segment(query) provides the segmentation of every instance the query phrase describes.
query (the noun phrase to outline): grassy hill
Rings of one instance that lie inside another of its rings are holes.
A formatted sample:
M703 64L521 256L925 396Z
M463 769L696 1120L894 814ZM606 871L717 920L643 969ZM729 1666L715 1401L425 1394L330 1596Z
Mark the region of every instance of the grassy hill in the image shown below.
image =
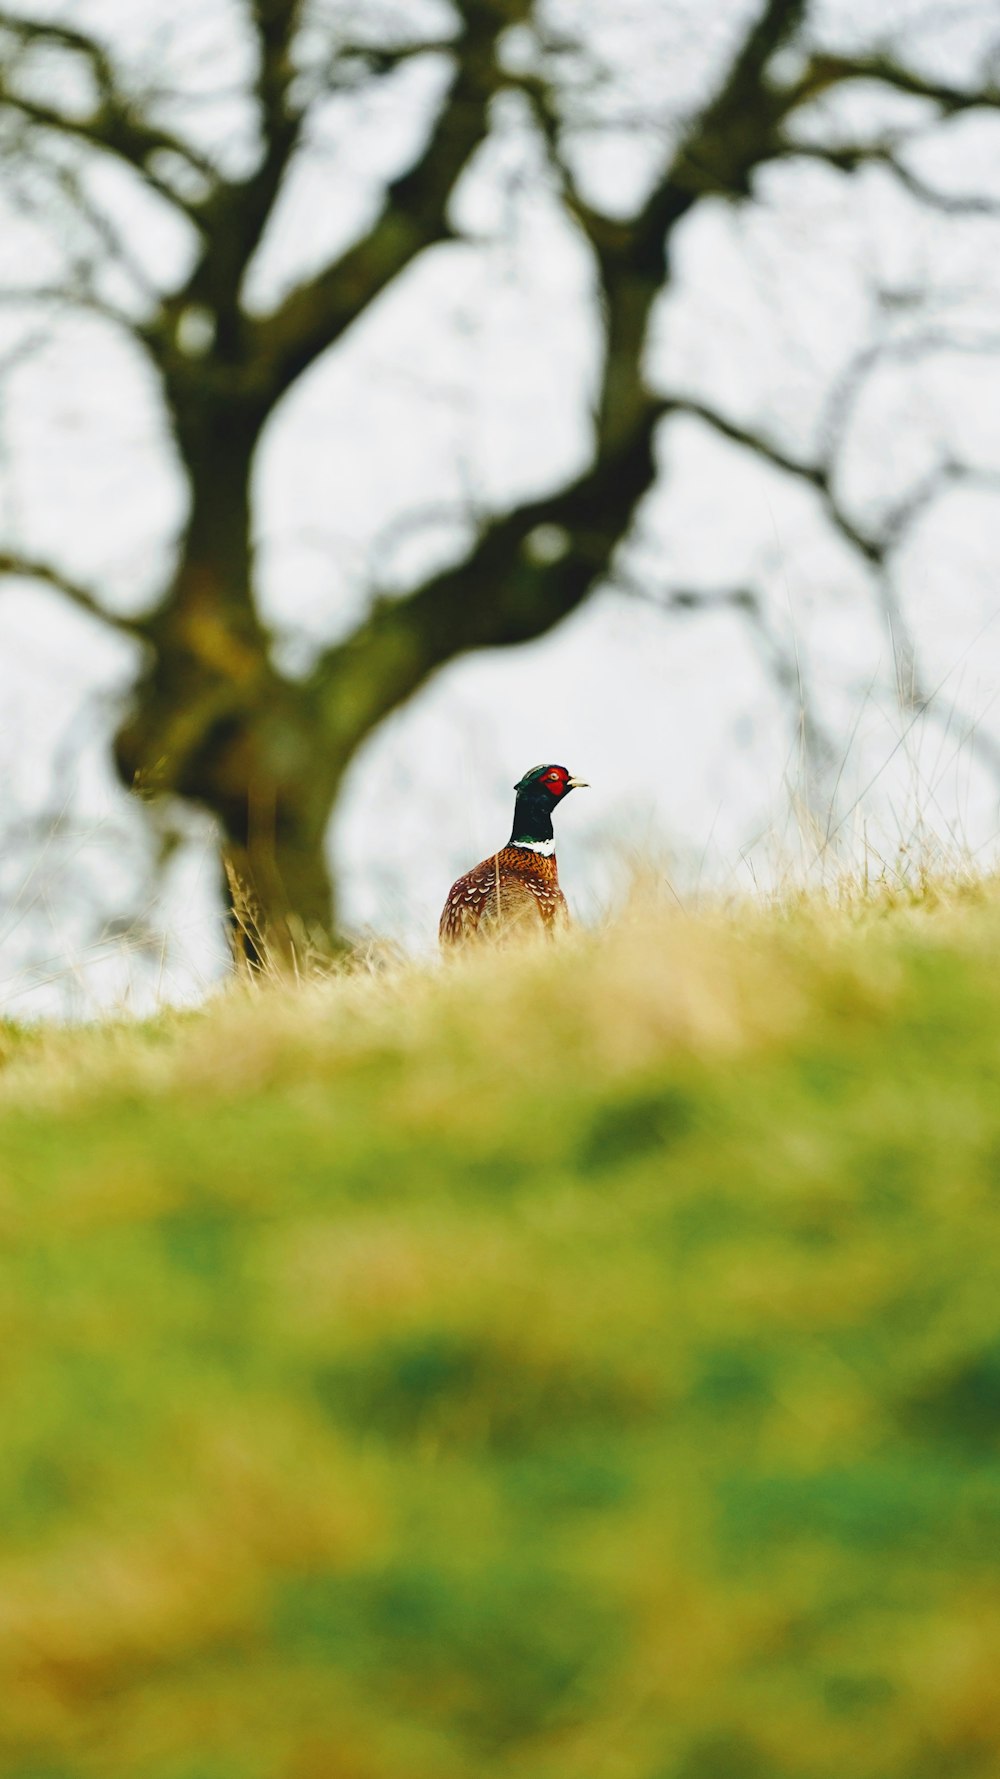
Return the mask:
M0 1100L0 1773L7 1779L996 1779L1000 1755L1000 891L990 885L895 906L890 900L721 914L650 911L552 949L482 955L448 969L359 971L322 984L231 993L198 1014L76 1032L3 1033Z

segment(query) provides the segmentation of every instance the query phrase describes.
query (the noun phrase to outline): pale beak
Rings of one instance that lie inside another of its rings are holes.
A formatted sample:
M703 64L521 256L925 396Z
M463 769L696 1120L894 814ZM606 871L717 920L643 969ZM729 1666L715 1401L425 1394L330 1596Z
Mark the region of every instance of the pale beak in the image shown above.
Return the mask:
M566 785L566 789L591 788L588 782L576 777L568 777Z

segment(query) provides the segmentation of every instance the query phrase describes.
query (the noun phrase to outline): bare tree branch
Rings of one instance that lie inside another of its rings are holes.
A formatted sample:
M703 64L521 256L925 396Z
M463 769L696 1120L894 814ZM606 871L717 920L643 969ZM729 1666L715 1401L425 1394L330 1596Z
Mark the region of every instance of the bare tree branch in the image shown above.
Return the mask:
M0 550L0 579L16 578L36 581L59 593L80 610L119 632L139 640L146 640L146 628L141 619L135 619L110 612L103 606L93 592L50 563L7 550Z
M196 220L198 207L188 205L154 168L156 156L165 152L178 157L211 188L219 177L213 164L190 144L171 131L141 115L127 95L121 91L109 50L95 37L75 27L31 19L0 10L0 28L8 32L26 48L40 45L66 50L82 57L91 73L97 93L97 105L89 115L78 116L21 93L0 64L0 100L35 126L73 137L95 149L114 155L140 174L147 184L174 207Z
M104 301L91 290L54 285L5 290L0 289L0 308L11 310L46 309L53 311L80 311L112 324L143 344L152 344L153 333L123 311Z
M925 205L949 216L1000 218L1000 199L974 193L948 193L930 184L897 156L890 156L886 161L899 183L915 198Z
M910 363L941 354L971 355L988 357L1000 355L1000 332L986 331L965 335L937 324L910 332L901 337L876 340L857 353L834 383L826 402L819 432L824 442L824 454L827 461L832 461L843 446L852 413L868 379L886 364Z
M451 33L445 36L430 36L387 45L348 40L339 41L329 63L319 76L322 89L328 91L355 90L360 81L383 77L419 57L434 54L454 55L458 41L457 34Z
M151 281L144 266L104 208L93 201L76 169L57 164L48 169L49 175L70 206L87 224L95 241L103 250L104 258L126 275L145 304L148 312L155 313L163 295ZM86 256L76 256L68 292L72 300L77 293L92 307L98 308L119 325L130 326L128 317L97 296L97 255Z
M850 517L835 493L834 472L829 463L809 463L791 456L760 431L740 425L702 403L672 399L665 404L665 414L683 413L701 420L718 433L815 490L830 523L874 572L880 611L892 644L897 693L901 709L918 714L931 711L937 692L928 691L920 671L915 643L898 596L892 570L892 559L916 523L934 503L958 486L1000 489L1000 475L948 460L935 466L886 516L876 537L864 531ZM986 736L976 748L991 770L1000 763L1000 750Z
M847 56L817 53L811 57L803 71L790 86L784 89L785 113L812 101L834 88L855 82L877 82L913 97L928 99L937 105L943 115L951 116L965 111L1000 108L1000 86L986 84L968 89L924 75L887 55Z
M835 495L833 472L827 463L811 463L789 454L763 431L740 424L706 404L693 399L669 397L662 403L662 413L666 416L682 414L702 421L717 433L815 490L826 516L841 535L873 568L881 569L884 559L883 546L854 523Z
M258 66L254 89L260 115L263 150L257 170L238 187L226 186L218 195L214 209L224 205L229 229L213 229L206 261L209 271L209 295L219 277L213 277L214 259L224 248L225 262L220 270L238 296L241 278L262 237L283 180L301 135L304 112L292 104L291 91L294 69L291 51L303 8L303 0L250 0L250 14L257 40Z
M353 639L325 653L316 671L327 714L348 750L374 723L412 693L432 669L468 649L516 643L540 635L575 607L606 570L637 504L655 480L655 433L665 407L644 387L642 353L650 310L663 281L669 233L695 200L688 183L677 181L677 162L669 168L633 222L612 223L576 200L575 213L594 250L603 292L606 344L594 467L563 493L525 504L487 526L470 556L458 567L439 574L409 598L380 604ZM710 149L726 119L737 116L773 52L802 14L801 0L770 0L717 98L683 146L679 163L684 169ZM530 95L561 173L554 113L544 89L532 82Z
M381 218L368 235L315 278L293 291L270 317L247 325L252 351L259 364L267 367L266 380L274 401L319 354L331 345L420 252L449 236L448 207L457 179L487 131L490 100L505 82L495 62L496 43L503 29L527 9L519 0L471 0L464 10L465 34L456 47L456 66L450 91L433 126L425 148L413 167L389 186Z
M613 553L635 507L655 478L656 407L650 403L632 436L561 493L524 504L486 526L472 552L458 565L443 571L406 598L381 601L353 637L323 653L313 680L323 705L325 724L348 754L374 723L408 697L434 669L469 649L516 644L539 636L578 605L587 590L607 572Z
M841 536L874 567L881 570L918 517L936 500L960 483L979 486L1000 486L1000 475L949 460L940 464L890 512L877 537L870 534L853 521L835 493L835 472L829 462L810 462L789 454L763 431L736 422L709 405L693 399L669 397L664 400L661 412L666 416L685 415L702 421L720 435L815 490L827 516Z
M945 192L924 180L900 156L900 147L906 145L897 138L891 141L826 146L813 143L801 143L792 136L780 138L776 153L785 153L786 158L817 161L846 174L855 173L860 167L873 165L885 167L909 193L923 204L944 214L957 217L1000 217L1000 200L982 194ZM781 142L788 144L782 152Z
M610 584L666 615L729 611L745 620L763 669L789 708L803 773L788 789L800 798L803 794L813 816L827 815L836 787L837 750L831 737L817 715L797 647L787 645L769 619L765 603L759 591L747 583L722 588L670 584L656 588L630 574L617 564Z

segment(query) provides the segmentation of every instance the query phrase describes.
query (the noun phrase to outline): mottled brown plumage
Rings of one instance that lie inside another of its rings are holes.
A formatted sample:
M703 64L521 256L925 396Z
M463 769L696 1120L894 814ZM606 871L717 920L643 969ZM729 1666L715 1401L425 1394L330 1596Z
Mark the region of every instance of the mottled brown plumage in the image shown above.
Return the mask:
M567 924L568 916L565 898L559 886L555 857L539 856L522 847L507 845L459 878L450 891L441 917L439 936L442 943L454 943L470 937L518 930L528 933Z
M580 787L584 781L571 778L564 767L544 766L533 769L518 785L513 829L509 843L459 878L450 890L440 919L439 936L442 945L456 944L472 938L552 932L569 923L566 901L559 884L551 821L551 809L569 790Z

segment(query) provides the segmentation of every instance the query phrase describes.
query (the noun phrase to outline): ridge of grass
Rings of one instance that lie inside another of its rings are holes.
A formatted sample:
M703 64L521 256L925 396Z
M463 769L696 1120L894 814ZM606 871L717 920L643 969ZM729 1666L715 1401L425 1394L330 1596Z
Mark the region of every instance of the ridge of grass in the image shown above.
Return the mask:
M198 1012L129 1025L0 1034L0 1770L7 1779L671 1779L988 1779L1000 1769L1000 1095L1000 896L995 885L935 883L911 895L805 897L773 907L684 913L648 907L557 946L471 954L452 967L359 968L308 982L229 991Z

